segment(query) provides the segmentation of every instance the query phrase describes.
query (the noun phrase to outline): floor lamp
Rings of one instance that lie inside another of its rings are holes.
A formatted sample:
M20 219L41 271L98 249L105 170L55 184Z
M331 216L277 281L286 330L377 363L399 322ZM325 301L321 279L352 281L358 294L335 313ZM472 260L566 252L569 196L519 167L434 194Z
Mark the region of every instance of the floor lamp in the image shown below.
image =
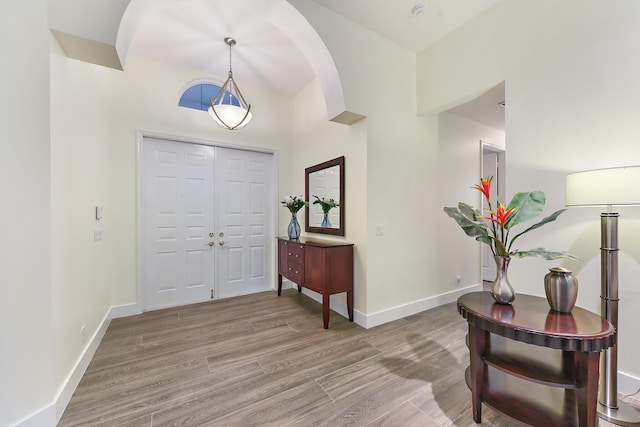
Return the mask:
M618 313L618 213L612 212L612 206L640 205L640 166L593 170L568 174L566 178L566 206L607 206L607 212L601 213L601 315L611 322L615 329L619 340ZM640 426L640 413L624 402L617 399L617 342L613 347L606 349L601 355L598 412L600 417L615 424L627 426Z

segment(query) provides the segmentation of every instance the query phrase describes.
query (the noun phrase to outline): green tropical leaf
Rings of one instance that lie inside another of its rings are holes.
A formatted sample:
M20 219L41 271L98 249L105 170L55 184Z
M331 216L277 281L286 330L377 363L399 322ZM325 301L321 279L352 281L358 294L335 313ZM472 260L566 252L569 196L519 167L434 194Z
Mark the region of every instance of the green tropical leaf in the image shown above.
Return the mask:
M514 241L524 234L555 220L566 209L562 209L555 212L510 238L511 228L523 222L531 220L542 213L546 202L546 195L540 191L517 192L506 208L499 204L495 212L490 212L491 218L497 220L494 222L485 217L476 209L465 203L459 203L457 208L449 207L443 208L446 214L454 219L467 235L482 243L488 244L494 255L503 256L523 257L530 256L552 260L562 258L578 259L573 255L563 251L551 251L544 248L537 248L525 251L511 250ZM512 211L505 220L503 209ZM475 189L481 189L475 185Z
M503 243L498 239L494 239L496 251L495 249L495 255L508 257L509 255L508 251Z
M472 209L467 205L463 207L464 203L460 203L458 208L449 207L445 207L444 210L447 215L456 221L456 222L468 236L472 237L483 236L487 234L485 226L474 220L475 216L476 216Z
M517 238L522 235L530 231L538 228L548 223L556 220L558 216L567 209L561 209L544 218L539 222L529 227L512 238L510 243L510 247Z
M577 260L577 257L567 252L563 251L551 251L541 247L525 251L516 251L511 254L512 257L516 257L520 258L528 256L543 258L546 260L553 260L557 259L566 258Z
M480 235L475 238L475 240L488 245L492 248L492 252L493 251L492 244L493 239L487 234Z
M531 192L517 192L507 207L507 209L514 208L514 213L507 221L504 228L508 230L518 224L532 219L539 215L544 208L546 201L546 197L543 191L535 191Z

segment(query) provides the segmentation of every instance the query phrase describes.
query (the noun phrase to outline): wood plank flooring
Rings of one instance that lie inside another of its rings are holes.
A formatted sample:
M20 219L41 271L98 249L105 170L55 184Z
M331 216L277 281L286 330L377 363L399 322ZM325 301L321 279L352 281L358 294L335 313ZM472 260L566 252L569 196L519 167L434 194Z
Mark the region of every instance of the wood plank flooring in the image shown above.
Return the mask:
M464 369L468 363L468 351L465 345L466 323L457 313L454 303L367 330L335 313L331 314L330 329L322 329L321 305L294 290L286 290L280 298L275 291L150 312L112 321L92 361L59 422L59 426L244 426L476 426L472 419L470 393L464 381ZM482 426L510 426L510 422L484 406Z

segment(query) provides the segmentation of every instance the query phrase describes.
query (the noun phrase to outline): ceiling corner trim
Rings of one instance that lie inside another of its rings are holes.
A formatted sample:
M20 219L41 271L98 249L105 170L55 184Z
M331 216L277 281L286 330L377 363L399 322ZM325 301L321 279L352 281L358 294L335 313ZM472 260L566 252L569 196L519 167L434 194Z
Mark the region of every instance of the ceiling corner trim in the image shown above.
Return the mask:
M121 71L123 70L119 57L114 46L90 39L52 29L51 31L67 57L85 62L103 66Z
M337 115L330 119L330 121L346 125L351 125L365 118L365 116L355 113L347 111L343 111L343 112Z

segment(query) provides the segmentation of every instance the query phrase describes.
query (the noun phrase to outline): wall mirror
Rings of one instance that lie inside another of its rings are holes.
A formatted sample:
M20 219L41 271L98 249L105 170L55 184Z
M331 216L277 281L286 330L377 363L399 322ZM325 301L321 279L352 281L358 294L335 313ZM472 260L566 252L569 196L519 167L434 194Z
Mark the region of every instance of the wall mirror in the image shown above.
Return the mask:
M345 190L345 158L343 156L305 169L305 197L309 204L305 212L305 232L311 232L344 236L345 224ZM326 215L321 204L313 204L317 200L315 196L319 198L334 199L339 205L331 208Z

